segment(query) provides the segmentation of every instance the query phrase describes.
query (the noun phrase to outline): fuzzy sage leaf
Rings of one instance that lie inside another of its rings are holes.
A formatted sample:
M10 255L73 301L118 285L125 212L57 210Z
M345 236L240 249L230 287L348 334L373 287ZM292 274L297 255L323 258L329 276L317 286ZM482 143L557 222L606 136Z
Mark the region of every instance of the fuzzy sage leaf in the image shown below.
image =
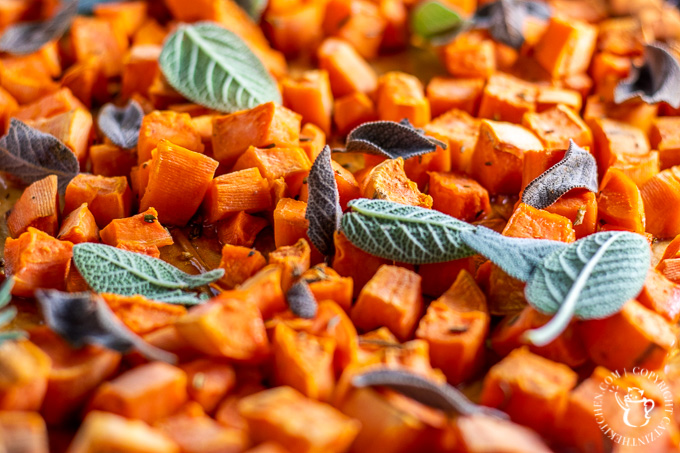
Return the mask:
M614 93L614 101L618 104L633 98L639 97L644 101L651 104L663 101L669 104L674 108L680 107L680 64L665 46L659 43L644 45L644 62L640 67L633 66L628 78L620 82L616 87Z
M411 29L413 33L436 44L440 42L445 43L451 40L466 28L467 22L461 18L459 14L437 0L430 0L422 3L415 7L412 12L410 17Z
M345 214L342 219L342 231L355 246L375 256L406 263L419 264L443 262L474 255L475 251L468 247L460 237L461 231L474 230L474 226L434 210L405 205L385 200L358 199L350 202L351 212Z
M56 14L51 18L45 21L21 23L8 27L4 32L0 38L0 51L9 53L15 55L25 55L38 51L46 44L51 41L58 40L69 28L78 11L78 0L67 0Z
M314 161L308 176L307 181L309 197L305 217L309 222L307 234L311 242L323 255L328 256L333 254L334 247L333 236L334 232L339 229L342 212L339 200L339 194L334 171L331 164L331 150L327 144Z
M228 113L252 108L263 103L273 101L281 104L281 96L275 82L262 63L242 40L235 34L213 23L204 22L190 25L182 25L165 41L159 60L161 69L169 84L189 100L204 106Z
M203 302L194 294L185 290L205 285L213 282L224 276L224 269L217 269L198 275L186 274L175 267L159 259L102 244L88 243L82 243L73 246L73 260L78 270L91 288L97 292L104 293L112 293L129 296L138 294L162 302L192 305Z
M560 335L574 316L580 319L595 319L607 317L619 311L625 302L637 296L643 287L650 264L650 248L644 236L628 232L614 231L592 234L548 255L537 268L527 284L525 294L528 302L539 311L548 314L558 313L544 326L526 333L526 339L536 345L541 346L549 343Z
M286 301L292 313L296 316L302 318L310 319L315 317L317 312L318 306L317 302L307 282L307 281L301 279L291 286L291 287L286 294Z
M268 0L236 0L236 2L242 9L246 11L251 18L256 22L260 21L262 14L266 8L268 4Z
M370 371L357 375L352 380L352 386L359 387L382 386L398 392L418 402L450 414L470 415L475 414L482 414L502 419L508 419L508 415L496 409L475 404L456 388L446 383L437 383L418 374L402 369L383 368Z
M58 186L61 193L65 191L67 185L79 172L79 164L73 152L54 136L39 131L12 117L8 133L0 139L0 170L8 173L27 184L32 183L53 174L58 177Z
M533 1L515 0L498 0L491 3L487 3L477 10L472 19L475 28L483 28L488 30L494 40L509 46L515 49L520 49L524 42L524 37L523 32L525 20L529 16L545 20L549 19L551 14L550 7L545 3Z
M598 174L596 161L592 154L580 147L570 140L570 145L563 159L530 182L523 191L522 202L538 209L545 209L571 190L577 188L583 188L596 193L598 189Z
M115 315L101 297L92 293L68 293L55 290L37 290L35 295L41 307L47 325L73 347L78 348L91 344L99 345L125 354L134 348L150 360L160 360L174 364L177 360L175 355L153 346L146 342L127 328Z
M11 291L14 284L14 279L10 276L0 287L0 345L5 341L13 340L25 337L26 333L20 330L9 330L7 326L15 317L17 313L16 307L11 307L5 308L11 300Z
M400 122L384 121L367 122L357 127L350 132L347 138L345 152L357 152L380 155L392 159L400 157L406 159L435 151L437 146L446 149L446 144L432 137L425 135L424 130L413 127L408 120L404 119Z
M118 107L110 103L106 104L101 110L97 118L97 123L100 130L116 145L122 148L129 149L133 148L137 146L140 130L144 113L140 105L135 100L130 100L125 107Z

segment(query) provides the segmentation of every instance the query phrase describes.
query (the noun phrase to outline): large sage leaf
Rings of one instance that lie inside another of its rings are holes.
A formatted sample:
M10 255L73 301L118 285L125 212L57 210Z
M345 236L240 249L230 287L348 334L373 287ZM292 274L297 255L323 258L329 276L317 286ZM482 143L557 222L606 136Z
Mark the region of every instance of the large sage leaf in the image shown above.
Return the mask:
M437 0L429 0L421 3L413 9L410 19L411 29L414 34L419 36L434 43L445 43L451 40L466 28L468 22L461 18L459 14Z
M159 61L161 69L169 84L189 100L207 107L229 113L250 108L271 101L281 103L281 98L276 83L261 62L242 40L235 34L213 23L204 22L191 25L183 24L168 38L164 44Z
M20 330L9 330L7 327L11 321L15 318L17 311L16 307L11 307L5 308L11 300L11 290L14 284L14 279L11 277L0 286L0 345L5 341L13 340L25 337L26 333Z
M570 140L570 145L563 159L530 182L523 191L522 202L532 206L537 209L543 209L551 205L569 191L576 188L583 188L596 193L598 189L598 173L596 161L592 154L580 147Z
M475 251L468 247L460 237L461 231L474 230L474 226L434 210L405 205L385 200L358 199L350 202L351 212L345 214L342 219L342 231L355 246L375 256L406 263L419 264L443 262L474 255Z
M100 130L103 133L116 145L122 148L129 149L136 147L139 139L139 133L144 115L142 108L136 101L130 100L125 107L118 107L110 103L106 104L101 110L97 118L97 123Z
M73 152L54 136L39 131L12 117L8 133L0 139L0 170L8 173L27 184L32 183L53 174L58 177L59 192L63 193L69 183L79 172L79 164Z
M91 288L100 293L112 293L129 296L138 294L154 300L170 303L187 304L197 304L202 302L194 293L184 291L214 282L224 275L224 269L217 269L198 275L186 274L175 267L159 259L102 244L88 243L82 243L73 246L73 260L78 270Z
M437 146L446 149L446 144L432 137L425 135L424 130L413 127L408 120L404 119L400 122L384 121L367 122L353 129L348 135L345 152L357 152L380 155L392 159L400 157L406 159L435 151Z
M468 247L487 258L511 276L525 282L529 279L536 268L542 263L544 258L557 250L562 249L568 245L562 242L544 239L513 238L505 236L483 226L479 226L472 230L468 230L460 232L460 238Z
M306 280L300 280L294 284L293 284L286 294L286 300L290 310L297 317L310 319L315 317L317 312L318 306L317 302Z
M307 233L310 240L317 249L324 255L328 256L333 254L334 247L333 236L334 232L339 229L342 213L339 200L339 193L333 169L331 163L331 152L330 147L326 145L314 162L307 178L307 182L309 194L305 217L310 222Z
M78 0L66 0L60 10L51 18L45 21L21 23L8 27L4 32L0 38L0 51L9 53L15 55L24 55L39 51L46 43L59 39L69 28L78 11Z
M55 290L37 290L35 295L40 305L47 324L54 332L58 334L72 346L78 348L91 344L96 344L123 353L135 349L151 360L160 360L175 364L177 360L175 355L153 346L149 344L131 331L119 320L100 296L88 292L82 293L68 293Z
M384 368L365 372L356 376L352 380L352 385L356 387L383 386L398 392L418 402L453 415L463 415L482 414L508 420L507 414L495 409L475 404L456 388L446 383L437 383L418 374L402 369Z
M644 61L642 65L632 67L629 77L618 84L614 92L614 101L618 104L637 97L648 103L657 103L663 101L669 104L674 108L680 107L680 65L675 57L662 43L645 44L644 53Z
M527 301L535 308L541 312L549 314L558 313L548 323L540 328L527 332L526 338L532 343L540 346L550 343L567 327L573 316L582 319L595 319L607 317L619 311L625 302L637 296L643 287L650 264L650 246L643 236L631 232L614 231L593 234L579 240L547 256L528 281L525 291Z

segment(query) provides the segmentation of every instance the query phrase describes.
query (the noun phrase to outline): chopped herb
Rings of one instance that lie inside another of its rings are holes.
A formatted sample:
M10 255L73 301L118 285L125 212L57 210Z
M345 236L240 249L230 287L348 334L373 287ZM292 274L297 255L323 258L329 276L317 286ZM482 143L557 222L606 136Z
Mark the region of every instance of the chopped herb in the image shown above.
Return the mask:
M147 223L154 223L154 220L155 222L157 218L153 215L151 214L148 214L144 215L144 221Z

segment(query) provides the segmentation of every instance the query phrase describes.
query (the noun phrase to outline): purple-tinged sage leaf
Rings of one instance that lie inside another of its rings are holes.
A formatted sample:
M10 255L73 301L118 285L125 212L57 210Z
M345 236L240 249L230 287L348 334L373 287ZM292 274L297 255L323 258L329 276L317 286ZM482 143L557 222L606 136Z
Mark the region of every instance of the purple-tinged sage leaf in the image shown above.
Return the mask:
M311 242L323 255L328 256L332 255L334 250L333 234L339 229L342 215L339 199L339 194L334 171L331 164L331 150L327 144L314 161L307 179L308 190L309 194L305 217L309 222L308 235Z
M550 7L545 3L533 1L511 0L499 0L494 2L485 4L477 10L472 19L475 28L483 28L488 30L494 40L509 46L515 49L520 49L524 42L523 30L526 17L530 16L546 20L550 18L551 14Z
M409 120L405 119L400 122L386 121L367 122L357 127L350 132L347 138L345 152L357 152L380 155L392 159L400 157L406 159L435 151L437 146L446 149L446 144L432 137L425 135L424 131L411 125Z
M37 290L35 295L40 305L47 324L54 332L58 334L73 347L78 348L91 344L99 345L122 353L126 353L134 349L141 353L150 360L158 360L176 364L177 357L173 354L151 345L131 331L118 319L101 297L93 293L68 293L55 290Z
M570 145L563 159L530 182L523 191L522 202L538 209L544 209L551 205L569 191L576 188L582 188L596 193L598 189L598 173L596 161L592 154L580 147L570 140Z
M106 104L101 110L96 121L101 132L105 134L114 144L122 148L129 149L136 147L138 142L139 133L144 115L142 108L136 101L130 100L125 107L118 107L110 103Z
M644 52L644 63L640 66L633 66L629 77L618 84L614 92L614 102L619 104L633 98L639 97L644 101L651 104L663 101L669 104L674 108L680 107L680 65L676 58L669 51L667 47L659 43L645 45Z
M8 133L0 139L0 171L6 172L26 183L30 184L51 175L56 175L58 179L58 186L61 193L65 191L67 185L79 172L79 164L73 152L54 136L39 131L12 117Z
M360 387L382 386L398 392L416 401L447 413L465 415L482 414L502 419L508 419L507 414L496 409L475 404L456 388L446 383L438 383L417 374L401 369L382 368L357 375L352 380L352 386Z
M293 285L286 293L286 300L289 307L293 314L298 317L310 319L316 316L318 305L316 300L308 284L305 280L301 279Z
M51 18L45 21L41 21L21 23L8 27L4 32L0 38L0 51L9 53L15 55L25 55L38 51L47 43L61 38L69 28L78 11L78 0L67 0L56 14Z

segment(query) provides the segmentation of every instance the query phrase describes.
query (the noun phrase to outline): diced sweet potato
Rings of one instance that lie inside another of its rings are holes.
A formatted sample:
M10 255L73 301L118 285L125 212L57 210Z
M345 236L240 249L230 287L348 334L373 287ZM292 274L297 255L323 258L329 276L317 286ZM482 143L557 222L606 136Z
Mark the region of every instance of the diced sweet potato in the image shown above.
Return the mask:
M425 132L438 138L448 144L448 148L451 160L451 169L455 171L465 172L469 172L472 155L479 136L480 121L461 110L452 109L441 115L424 127Z
M445 46L443 52L443 61L448 73L456 77L469 78L482 78L486 79L494 73L496 69L496 55L494 43L485 33L477 31L469 31L460 34L457 38Z
M418 272L422 279L421 283L423 294L433 297L439 297L449 288L462 271L466 271L470 273L474 274L476 270L476 265L473 257L469 257L456 260L440 263L423 264L419 266Z
M263 178L258 168L254 167L219 176L213 179L205 196L203 209L206 213L207 221L211 223L221 220L240 212L252 213L271 209L272 199L267 179Z
M47 428L45 422L39 414L34 412L6 411L0 411L0 430L2 441L3 451L12 452L49 453Z
M331 113L333 105L333 98L331 92L328 72L323 70L307 71L297 78L287 78L282 83L282 92L284 105L294 111L300 114L304 123L310 122L321 128L325 134L329 135L331 131Z
M533 132L541 141L545 148L550 148L565 149L569 147L569 139L573 140L578 146L585 147L592 147L592 135L590 130L582 119L572 110L562 105L558 105L540 113L525 113L522 119L522 125Z
M270 184L275 180L283 177L291 194L296 195L298 194L304 179L311 168L311 162L302 148L298 147L275 147L264 149L258 148L251 146L238 159L234 165L233 171L238 171L250 168L257 168L263 177L269 180Z
M335 99L333 110L333 118L339 134L344 135L348 134L351 130L363 123L376 120L377 114L375 106L372 100L365 93L359 92L354 92Z
M602 181L597 199L598 207L598 216L600 225L606 225L639 233L644 233L646 224L645 209L640 191L635 183L620 170L616 168L609 168Z
M317 56L319 60L319 68L328 71L332 91L335 98L358 92L366 94L374 93L378 85L377 75L374 70L348 42L335 38L327 38L320 46L317 51Z
M500 73L490 76L484 89L479 110L479 117L482 118L492 119L496 121L505 121L518 124L522 121L523 114L536 111L536 101L538 90L535 85L507 74Z
M325 3L313 2L302 2L286 8L273 6L267 10L263 18L262 28L266 32L275 48L287 55L294 56L304 50L316 47L322 36L322 25L325 9Z
M265 219L247 214L245 211L239 211L236 215L219 222L216 225L217 233L219 240L223 245L228 244L236 246L252 247L259 232L269 224Z
M112 221L104 228L100 232L101 239L103 243L116 247L125 242L136 242L141 245L161 247L174 244L174 242L169 232L159 223L157 211L152 207L137 215L122 219L116 219Z
M22 234L30 227L44 232L52 236L56 236L59 224L59 212L58 179L56 175L50 175L28 186L14 205L7 218L7 226L11 237L16 238Z
M211 359L198 359L181 365L181 368L187 373L188 393L190 398L200 404L203 409L207 412L211 412L216 408L219 403L236 385L236 375L232 366L228 364L216 362Z
M281 266L273 264L269 264L263 268L256 274L241 285L237 289L244 299L256 305L260 311L263 319L269 319L276 313L286 310L287 306L282 289L282 277L283 271Z
M279 247L269 254L269 264L279 265L283 269L281 284L284 294L301 275L310 268L311 250L309 243L303 238L292 245Z
M313 295L317 301L332 300L348 313L352 305L353 293L353 280L349 277L342 277L332 268L324 264L319 264L309 269L302 274L301 278L307 282Z
M403 204L423 207L428 208L432 208L432 197L422 193L418 190L417 184L410 180L406 175L404 169L404 159L400 157L396 159L388 159L374 167L366 177L362 190L364 198L388 200Z
M98 144L90 147L89 152L90 161L92 165L92 173L96 175L105 176L128 176L135 165L137 161L135 155L129 150L123 149L111 144Z
M98 227L102 228L109 224L112 220L129 216L131 211L132 194L125 177L106 177L80 173L70 181L66 189L65 196L64 214L67 215L79 207L84 203L88 203L88 208L96 220Z
M640 193L644 206L644 211L646 219L646 231L660 238L668 238L677 236L680 232L680 212L674 209L669 209L670 206L676 206L676 203L680 202L680 167L672 167L662 171L646 182L640 189Z
M125 59L122 71L122 82L121 93L124 98L128 98L136 93L146 96L159 72L158 58L162 49L160 45L156 44L139 44L135 43L131 48L127 58Z
M341 231L334 233L335 254L333 259L332 268L341 275L347 277L352 277L354 284L354 296L356 297L365 284L370 280L381 266L385 264L390 264L390 261L374 256L363 251L352 244Z
M480 105L483 89L484 91L485 80L481 78L462 79L454 78L434 77L428 84L426 90L431 109L432 117L436 117L452 109L460 110L472 115L476 115Z
M649 142L643 130L633 126L617 121L605 118L586 119L588 124L593 134L594 144L594 152L598 165L599 174L602 176L606 173L607 169L617 161L617 157L623 155L642 156L648 154L650 150Z
M222 249L222 255L219 267L225 270L225 274L219 281L220 285L230 289L242 283L252 276L263 267L266 265L266 261L260 252L247 247L225 244Z
M24 105L16 112L14 116L22 121L31 120L35 120L41 118L47 118L74 110L78 108L86 109L84 105L73 94L68 88L63 88L55 92L48 94L26 105Z
M3 58L0 65L0 84L4 90L16 100L20 104L27 104L35 102L46 96L59 91L59 85L53 81L51 76L45 68L38 65L33 64L25 58L13 58L11 59ZM25 109L20 107L19 112Z
M19 340L17 341L6 341L0 344L0 366L4 370L0 378L0 410L17 411L36 411L40 408L46 392L51 363L51 358L33 343L27 340Z
M552 77L559 78L583 72L588 68L590 60L595 48L597 36L597 28L587 23L577 20L560 17L552 17L545 32L535 48L535 58L544 69L550 73Z
M116 315L130 330L139 335L144 335L158 329L171 325L175 321L187 313L186 308L180 305L176 305L159 302L151 300L139 295L131 296L124 296L105 293L101 296Z
M185 113L178 113L171 111L155 111L144 116L139 134L139 141L137 146L138 162L140 164L147 161L152 158L152 152L159 144L164 139L176 145L198 153L202 153L204 149L200 136L189 115Z
M680 164L680 117L661 117L655 119L649 132L649 136L652 149L658 150L661 170Z
M677 283L666 278L663 273L659 271L657 266L657 270L650 270L641 293L638 295L636 300L646 307L663 316L670 322L675 323L680 319L680 287Z
M504 235L512 237L518 237L540 239L547 239L556 240L564 242L575 242L575 234L570 220L562 216L545 211L536 209L529 205L520 203L513 213L503 231Z
M123 56L127 49L127 40L121 41L116 35L111 23L104 19L81 16L75 19L71 26L71 43L76 60L80 62L86 61L92 57L97 57L101 58L103 70L106 76L109 77L120 75L123 63Z
M568 107L575 112L580 112L583 102L581 94L577 91L571 89L546 86L539 86L538 89L536 111L541 112L560 105Z
M87 207L87 202L83 204L71 212L63 221L57 237L58 239L71 242L75 244L85 242L99 242L99 230L94 217Z
M405 118L409 120L414 127L422 127L430 122L430 109L429 102L425 96L422 84L418 78L409 74L394 71L386 73L378 79L377 96L377 111L379 119L398 122Z
M488 192L478 183L473 179L458 173L443 173L433 172L429 174L429 192L433 200L433 208L447 214L467 222L477 220L484 217L489 214L491 210Z
M86 162L93 125L93 121L92 114L87 110L79 108L73 110L46 118L36 120L27 122L27 124L43 132L53 135L68 147L76 156L80 164L84 167Z

